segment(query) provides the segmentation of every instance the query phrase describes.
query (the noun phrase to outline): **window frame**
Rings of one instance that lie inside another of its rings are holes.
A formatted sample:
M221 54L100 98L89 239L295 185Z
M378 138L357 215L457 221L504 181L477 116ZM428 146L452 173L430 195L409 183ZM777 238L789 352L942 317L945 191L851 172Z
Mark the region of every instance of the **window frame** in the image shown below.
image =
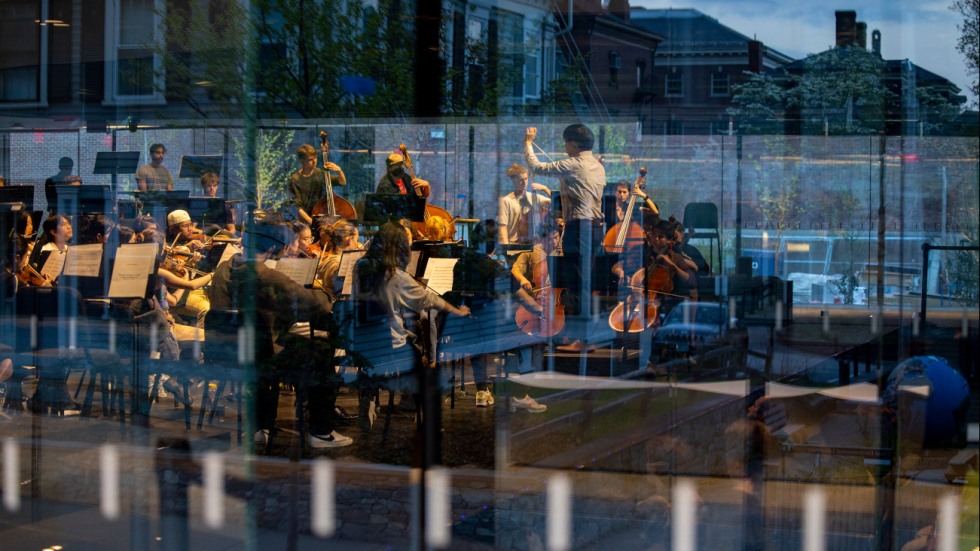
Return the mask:
M106 28L114 31L106 34L105 49L105 74L104 81L105 87L103 105L111 106L120 105L165 105L166 101L164 92L166 77L162 57L151 48L163 43L161 26L165 8L165 0L145 0L153 4L152 44L132 45L122 45L120 34L122 27L120 23L121 11L119 4L113 0L107 0L105 4L105 22ZM152 93L144 95L130 95L119 93L119 87L121 81L119 73L120 68L118 51L128 49L147 49L151 49L153 63Z
M0 106L7 108L32 107L48 107L48 97L47 93L48 83L48 60L49 54L48 50L49 34L47 25L39 23L39 43L37 63L38 73L35 81L36 87L36 99L24 100L6 100L0 99ZM38 22L47 20L49 16L49 0L41 0L38 10Z

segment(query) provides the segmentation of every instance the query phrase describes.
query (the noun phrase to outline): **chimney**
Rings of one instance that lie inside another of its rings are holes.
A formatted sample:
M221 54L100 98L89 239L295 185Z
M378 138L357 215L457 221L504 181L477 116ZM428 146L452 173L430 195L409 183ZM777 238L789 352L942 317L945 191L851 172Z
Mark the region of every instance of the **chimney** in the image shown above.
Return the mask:
M856 27L856 12L853 10L839 10L835 11L836 25L836 46L839 47L854 45L855 41Z
M856 44L863 50L867 50L867 24L864 22L858 22L856 25Z
M608 13L628 23L630 22L630 9L629 0L610 0L608 5L607 12Z
M872 32L872 52L880 58L881 56L881 32L877 29Z
M747 44L748 48L748 71L755 73L760 73L764 70L763 63L763 44L761 41L753 40L749 40Z

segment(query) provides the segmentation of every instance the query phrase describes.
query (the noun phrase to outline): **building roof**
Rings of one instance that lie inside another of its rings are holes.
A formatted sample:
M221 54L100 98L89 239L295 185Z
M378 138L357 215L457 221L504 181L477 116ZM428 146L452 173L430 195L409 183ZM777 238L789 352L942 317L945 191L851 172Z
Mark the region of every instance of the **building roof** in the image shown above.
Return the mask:
M748 43L753 39L720 23L718 20L692 8L670 9L648 9L634 6L631 10L631 20L633 24L644 28L664 37L665 41L660 46L657 54L667 54L723 52L746 53ZM782 64L791 61L791 57L767 47L767 55L781 59Z

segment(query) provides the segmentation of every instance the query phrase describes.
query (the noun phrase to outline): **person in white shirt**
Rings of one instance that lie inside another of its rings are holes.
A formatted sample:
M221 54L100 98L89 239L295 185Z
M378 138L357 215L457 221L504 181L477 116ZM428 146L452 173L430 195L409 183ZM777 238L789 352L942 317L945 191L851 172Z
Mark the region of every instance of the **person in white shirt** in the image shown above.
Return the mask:
M545 218L544 214L551 208L551 190L544 185L535 183L530 184L531 189L528 193L529 179L527 168L514 162L508 169L506 173L514 187L514 191L499 199L497 220L498 230L498 239L500 244L526 243L530 242L531 227L537 224L541 224Z

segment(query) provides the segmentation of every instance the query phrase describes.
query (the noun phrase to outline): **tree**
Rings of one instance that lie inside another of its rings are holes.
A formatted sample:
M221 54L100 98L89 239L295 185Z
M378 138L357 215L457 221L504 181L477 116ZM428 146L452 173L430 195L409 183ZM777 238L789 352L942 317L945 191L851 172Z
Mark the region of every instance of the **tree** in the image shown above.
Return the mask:
M288 150L294 139L294 131L273 131L259 132L256 140L255 163L255 187L246 186L243 190L249 202L254 202L256 208L267 211L278 210L285 203L287 196L287 182L292 171L288 161L292 158L282 153ZM245 166L248 153L245 140L234 137L232 142L238 167ZM241 168L233 169L236 178L243 182L248 182L247 176Z
M859 47L845 46L831 49L808 57L777 73L761 74L749 73L745 83L733 87L733 108L728 112L735 116L740 129L745 133L781 133L785 131L782 123L786 118L798 123L801 134L870 134L885 129L886 114L896 101L896 95L885 85L885 63L880 57Z
M205 117L210 111L239 117L248 94L253 94L258 119L293 115L308 118L331 116L370 117L404 117L411 113L413 101L414 42L407 13L398 0L379 0L377 10L357 0L326 0L313 9L306 4L280 0L254 0L248 8L236 0L213 0L208 17L192 17L175 2L168 2L163 25L165 44L154 47L163 60L168 96L183 99ZM257 64L247 65L245 37L254 36L258 49ZM257 90L248 90L245 77L253 74Z
M781 243L785 231L798 225L805 211L801 198L803 192L799 170L782 161L763 165L762 159L750 159L757 172L758 209L763 216L768 227L776 230L774 251L776 276L778 274ZM765 139L766 150L778 158L797 155L799 151L789 151L793 147L779 136Z
M973 76L973 82L969 85L974 97L980 96L980 60L980 0L956 0L950 8L963 16L963 23L957 27L962 32L957 44L957 50L965 56L968 73ZM975 100L974 105L978 105Z

